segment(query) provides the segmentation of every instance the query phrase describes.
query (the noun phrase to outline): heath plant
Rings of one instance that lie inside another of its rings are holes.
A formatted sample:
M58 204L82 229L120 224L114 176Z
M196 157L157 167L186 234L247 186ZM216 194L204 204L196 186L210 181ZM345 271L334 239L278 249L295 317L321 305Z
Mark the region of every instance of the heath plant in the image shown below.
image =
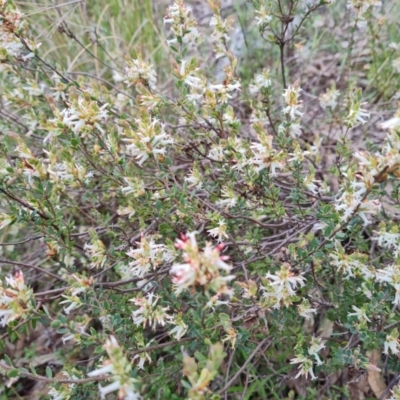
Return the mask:
M207 0L200 10L182 0L170 1L163 18L152 4L163 55L146 50L146 46L113 46L106 41L84 42L72 13L84 13L90 2L48 3L57 19L40 19L50 33L42 44L33 7L11 0L0 0L0 351L0 399L34 398L65 399L340 399L399 399L400 222L400 63L399 6L390 1L254 0L222 7L219 0ZM69 66L61 44L71 41L83 51ZM239 31L246 42L241 54L234 45ZM97 68L83 68L89 58Z

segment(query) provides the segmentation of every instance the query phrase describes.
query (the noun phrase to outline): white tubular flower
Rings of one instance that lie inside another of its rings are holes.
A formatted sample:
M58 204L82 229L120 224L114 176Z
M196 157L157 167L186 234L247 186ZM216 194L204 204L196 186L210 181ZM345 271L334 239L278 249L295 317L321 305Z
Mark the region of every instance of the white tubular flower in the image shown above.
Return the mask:
M273 18L272 17L272 16L267 13L265 6L260 6L256 11L257 17L256 15L255 19L258 27L263 28L271 22Z
M122 350L119 346L114 336L110 336L103 347L107 352L109 359L103 366L98 369L88 373L88 377L94 377L109 374L111 378L114 382L106 386L101 386L99 383L99 390L102 399L105 399L108 394L118 390L118 398L129 400L140 400L141 396L140 395L135 387L137 380L133 379L130 375L132 367L124 355Z
M228 238L228 236L226 232L227 227L226 222L224 219L220 219L217 227L208 230L208 233L215 238L216 236L218 242L222 242L223 238Z
M65 307L64 310L65 313L68 314L73 310L78 308L82 306L83 304L78 295L82 293L87 292L92 289L94 281L93 277L89 277L81 276L77 274L72 274L68 280L71 285L66 292L67 294L61 296L66 299L62 301L61 300L60 304L66 304L70 303L69 306Z
M352 313L348 313L348 316L356 316L361 323L367 322L371 322L371 321L366 314L366 310L365 308L361 308L361 309L355 306L352 306L352 309L356 312Z
M358 214L364 222L364 227L372 222L367 218L367 215L375 215L380 211L382 207L382 203L377 199L373 199L375 200L366 200L362 202L358 210Z
M381 124L381 128L384 129L392 130L396 130L400 128L400 110L398 110L393 118L390 119L382 123Z
M400 305L400 265L391 265L383 269L378 269L376 275L376 279L378 282L387 283L395 289L395 297L392 303L395 305Z
M154 238L142 236L141 241L137 243L138 247L135 249L130 249L126 254L134 260L129 263L129 266L121 269L125 278L132 277L136 277L143 278L150 270L154 270L162 265L171 261L174 257L171 251L164 244L156 244Z
M365 124L370 117L370 112L369 114L366 110L359 108L352 108L349 113L347 117L347 124L351 127L355 126L358 122Z
M282 169L284 165L283 160L283 153L275 151L272 146L272 136L268 135L260 138L260 143L255 143L251 145L251 149L253 152L253 158L249 161L255 166L254 171L259 172L267 168L270 170L271 176L277 176L277 169Z
M301 136L302 132L302 128L300 124L298 123L291 123L289 127L289 133L292 138L295 139ZM307 153L306 151L305 153Z
M297 276L293 274L290 270L290 265L286 263L282 265L282 266L280 271L275 275L275 274L266 273L266 277L272 281L271 285L276 288L277 292L281 292L286 289L290 295L295 295L295 291L298 286L304 286L305 279L301 276Z
M311 339L311 343L309 349L308 347L308 352L310 356L314 357L316 360L317 365L322 365L323 363L319 357L318 352L323 349L325 348L325 344L323 343L321 338L318 338L313 336Z
M377 241L377 242L379 246L389 249L398 251L399 246L400 242L400 234L396 232L389 232L382 230L383 231L374 232L378 234L379 235L373 239Z
M213 145L208 154L208 157L213 160L218 161L223 161L225 156L224 155L224 150L223 146L219 145Z
M344 249L338 241L335 241L335 249L329 256L331 259L331 264L337 268L338 272L345 275L345 279L349 279L350 277L354 277L356 273L360 271L365 269L364 264L366 260L364 255L355 251L351 254L346 254Z
M384 354L389 354L389 350L392 354L396 355L400 352L399 341L399 333L397 327L395 330L394 328L390 334L386 336L386 339L384 343Z
M310 303L307 299L303 299L302 303L299 305L298 306L298 314L307 320L311 320L313 317L313 313L314 315L317 311L316 309L311 307Z
M210 21L209 25L214 28L214 31L212 35L215 39L217 41L229 41L230 39L229 31L230 31L232 23L230 20L223 20L219 14L214 14ZM217 54L217 59L219 55L220 54Z
M201 189L203 185L202 179L203 181L203 176L201 172L196 163L195 162L191 171L190 175L189 175L185 177L185 181L189 183L189 187L199 189Z
M362 124L366 123L370 116L370 114L365 110L360 107L367 103L362 103L361 100L362 94L361 89L356 89L351 92L349 96L347 108L348 110L348 114L345 121L346 125L350 129L355 127L358 123L362 123Z
M17 7L14 2L10 2L3 0L0 3L0 9L2 21L0 27L2 58L15 58L20 62L25 62L34 57L35 53L25 50L28 48L33 51L39 47L40 43L37 44L27 38L25 35L27 25L25 20L23 19L23 15ZM22 43L21 39L25 42L26 46Z
M71 311L82 306L83 304L79 297L75 296L62 295L63 298L65 298L65 300L61 301L60 304L66 304L70 303L69 306L64 308L64 312L68 315Z
M185 334L187 331L188 327L183 320L183 317L182 312L171 317L170 321L168 322L172 325L175 325L173 329L169 331L170 335L172 335L176 340L180 340Z
M92 237L92 242L91 244L87 243L83 246L85 251L89 256L91 260L91 268L98 268L103 267L107 259L106 249L105 246L102 241L97 238L97 234Z
M283 96L284 96L286 104L282 111L283 113L288 115L293 122L298 117L302 117L303 113L298 110L301 106L301 101L299 100L299 96L302 89L298 86L289 86L284 92Z
M66 126L70 127L75 134L79 134L83 136L91 132L95 129L99 130L102 134L106 133L101 125L107 121L108 115L108 109L107 111L108 104L105 104L99 107L96 101L92 101L89 93L85 93L84 96L80 96L77 101L74 101L69 108L64 109L61 113L63 117L63 122Z
M335 210L343 212L341 218L342 221L346 221L358 214L364 222L364 226L368 225L370 222L366 215L376 215L380 210L382 206L381 202L377 199L363 199L363 196L367 189L365 182L352 182L350 190L343 190L342 194L337 200L335 204Z
M163 308L157 304L159 297L154 295L154 293L148 293L147 298L143 297L139 297L129 300L139 307L137 310L132 312L132 317L134 324L138 326L143 324L143 328L148 323L154 330L158 324L164 326L171 317L166 313L168 307Z
M266 274L266 278L271 282L266 286L261 286L261 289L264 291L263 296L268 298L272 298L275 302L274 308L278 308L281 304L287 305L291 304L291 301L294 296L296 296L296 291L298 287L303 287L305 284L305 280L301 275L296 275L292 272L290 264L284 263L281 267L281 269L274 274L268 273Z
M270 75L270 71L266 69L265 68L261 74L257 74L255 75L253 83L249 85L249 91L251 95L255 95L259 93L261 91L267 89L272 86L272 81L269 75Z
M388 120L381 124L381 127L384 129L391 129L395 130L399 128L400 128L400 119L399 117L395 117Z
M329 106L332 110L336 108L337 104L337 100L340 94L340 92L333 87L331 88L326 90L326 92L320 95L319 99L321 107L325 109Z
M0 213L0 230L11 224L15 219L12 216L5 213Z
M206 90L212 93L213 93L220 103L227 103L229 99L233 98L231 92L239 91L241 89L241 85L239 81L234 80L229 83L223 84L214 84L208 85Z
M155 70L151 64L141 59L135 59L130 61L125 69L125 74L128 79L124 82L129 86L141 84L148 87L152 90L156 90L156 86L157 78Z
M384 269L380 269L377 271L377 275L376 277L379 282L385 282L394 285L398 283L400 283L400 266L396 265L390 265Z
M305 356L301 354L294 358L290 360L291 365L292 364L300 364L298 367L299 373L295 376L295 380L296 379L301 376L305 376L307 378L309 373L311 375L311 379L315 381L316 377L313 371L313 364L312 360Z
M155 118L150 121L146 121L143 119L136 120L137 126L137 131L128 130L124 132L126 138L122 139L127 145L126 149L131 155L137 159L140 166L152 155L156 158L158 156L162 158L166 151L166 146L173 144L174 140L165 132L165 125Z
M222 190L221 197L223 198L219 200L215 203L219 206L225 207L227 209L234 207L238 202L238 197L234 191L232 187L225 187L227 188L223 189Z
M361 287L357 289L357 291L362 292L368 299L372 299L373 295L373 294L369 288L368 287L365 281L361 285Z
M33 291L26 286L22 272L18 272L12 277L6 277L6 285L0 282L0 325L4 327L12 321L28 316L32 309Z
M201 286L208 290L218 293L224 293L228 295L232 295L232 290L227 286L227 282L235 277L230 275L226 276L222 276L220 271L229 272L233 268L224 262L230 257L219 255L224 246L222 243L216 247L212 247L208 242L202 252L199 250L195 236L195 232L182 236L182 240L177 240L176 247L184 251L183 256L185 263L173 265L170 272L173 277L173 282L179 289L187 289L191 287Z
M118 215L127 215L129 219L130 218L135 215L136 211L136 209L131 206L127 206L125 207L119 207L118 212L117 210Z
M52 168L48 168L48 171L54 180L62 182L67 185L71 187L77 187L82 188L82 183L86 184L89 183L93 176L93 172L87 171L86 167L82 166L71 160L72 161L64 161L61 163L56 163Z
M52 400L67 400L71 398L71 395L74 388L76 384L72 383L68 384L59 384L55 386L57 387L52 387L48 393L51 396ZM63 379L80 379L76 376L71 376L68 372L64 371L63 370L62 375Z
M195 42L199 37L200 35L197 29L197 23L191 16L191 8L184 5L183 1L175 1L173 5L169 6L166 17L164 19L164 24L171 24L171 29L173 32L175 37L172 39L167 41L168 44L172 45L181 41L186 44L190 44Z
M93 286L94 280L92 276L88 278L88 277L83 276L76 274L72 274L71 277L71 286L68 290L71 294L73 296L89 291Z
M151 363L151 358L148 352L142 352L138 354L137 354L132 358L134 359L132 360L139 359L138 364L137 362L138 369L144 369L144 365L146 362Z
M205 307L215 311L215 307L217 307L221 305L228 305L230 304L228 300L227 301L223 301L219 300L221 296L222 295L218 294L213 296L212 296L208 302L207 302ZM244 295L243 297L245 297Z
M192 67L189 71L186 67L187 60L182 60L181 63L180 67L178 71L178 76L181 81L187 85L195 89L203 89L205 85L205 81L201 78L196 76L195 74L198 69L199 68L193 69Z
M121 191L123 195L127 196L129 195L135 198L139 197L145 194L145 184L143 180L139 178L134 177L132 178L125 177L123 178L127 186L121 187Z

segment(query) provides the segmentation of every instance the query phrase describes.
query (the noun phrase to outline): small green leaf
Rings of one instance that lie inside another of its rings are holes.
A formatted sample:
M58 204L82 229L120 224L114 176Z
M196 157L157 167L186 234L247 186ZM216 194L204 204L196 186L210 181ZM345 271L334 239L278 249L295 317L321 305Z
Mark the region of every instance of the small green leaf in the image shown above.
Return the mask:
M12 366L13 366L11 359L5 354L4 355L4 359L7 365Z
M324 257L324 253L320 251L316 251L318 252L315 252L314 257L318 259L322 259Z
M336 235L336 239L340 241L344 241L347 237L347 235L343 232L338 232Z
M73 147L77 147L79 145L79 141L75 138L72 138L70 142Z
M99 346L95 348L94 353L97 354L101 354L105 351L104 350L102 346Z
M12 369L7 372L7 377L12 378L19 376L20 372L18 369Z
M330 236L332 232L332 228L328 226L328 227L325 228L324 233L324 237L328 237Z
M52 378L53 376L52 369L48 366L46 366L46 375L48 378Z
M60 328L61 324L62 326L61 321L57 320L53 320L55 321L52 321L51 326L54 329L56 329Z

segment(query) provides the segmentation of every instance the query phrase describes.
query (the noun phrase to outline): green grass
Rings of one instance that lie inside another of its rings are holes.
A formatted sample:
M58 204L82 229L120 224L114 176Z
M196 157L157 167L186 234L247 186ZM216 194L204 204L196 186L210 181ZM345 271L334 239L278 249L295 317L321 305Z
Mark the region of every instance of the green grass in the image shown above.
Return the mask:
M37 41L42 43L41 55L51 64L68 71L80 71L93 74L99 77L109 79L112 71L120 72L124 65L124 58L135 57L138 52L152 62L161 70L166 60L166 49L163 38L164 32L162 20L166 7L166 0L160 0L99 0L85 2L62 0L55 2L48 0L35 0L28 2L21 1L17 3L21 10L27 15L32 35ZM70 38L67 34L62 32L64 23L76 38Z

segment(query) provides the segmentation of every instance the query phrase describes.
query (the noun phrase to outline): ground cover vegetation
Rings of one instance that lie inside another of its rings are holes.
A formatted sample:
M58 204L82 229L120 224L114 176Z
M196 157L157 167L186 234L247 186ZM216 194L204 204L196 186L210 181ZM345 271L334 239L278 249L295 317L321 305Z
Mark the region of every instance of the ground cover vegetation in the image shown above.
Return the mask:
M334 1L322 0L177 1L124 0L23 2L0 0L0 353L0 399L346 399L400 399L399 333L400 311L400 180L400 5L393 1L365 0Z

